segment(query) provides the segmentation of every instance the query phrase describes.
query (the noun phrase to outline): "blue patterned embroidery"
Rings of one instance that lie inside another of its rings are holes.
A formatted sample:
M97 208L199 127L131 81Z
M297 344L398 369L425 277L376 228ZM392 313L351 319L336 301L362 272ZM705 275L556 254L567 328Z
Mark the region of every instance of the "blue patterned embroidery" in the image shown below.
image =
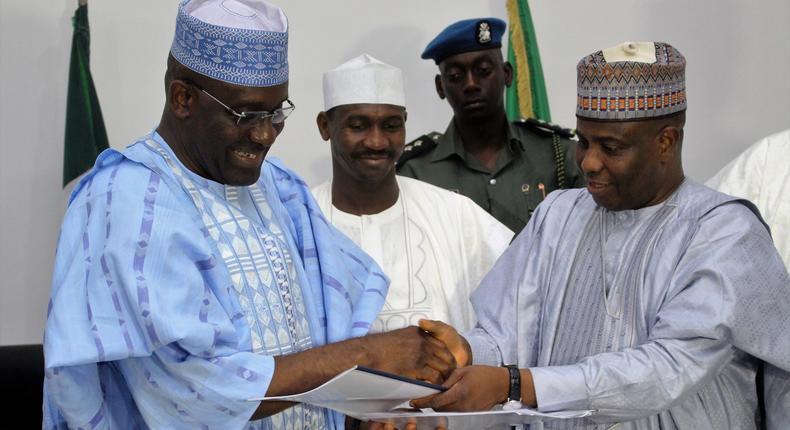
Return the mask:
M232 283L231 290L238 300L251 331L252 352L268 355L281 355L305 350L313 346L300 283L294 267L294 261L282 230L276 221L260 185L241 187L226 186L224 199L214 194L204 182L193 182L155 141L148 139L144 143L160 154L181 182L201 214L205 229L204 233L215 241L231 276ZM319 430L327 428L328 416L326 410L305 404L299 404L275 415L266 420L251 422L246 429L282 429L307 428ZM252 220L238 208L240 193L249 193L262 223ZM248 370L239 368L235 372L242 378L253 380L258 377ZM208 360L219 366L229 365L222 357L214 357ZM214 261L201 264L214 265Z

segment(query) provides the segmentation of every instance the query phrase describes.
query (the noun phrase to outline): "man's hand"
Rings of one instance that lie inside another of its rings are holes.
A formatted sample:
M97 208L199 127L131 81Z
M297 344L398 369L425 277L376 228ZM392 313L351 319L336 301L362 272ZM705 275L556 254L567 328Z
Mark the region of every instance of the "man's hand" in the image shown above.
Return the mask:
M456 370L443 385L450 388L443 393L412 400L411 405L417 408L430 408L440 411L484 411L489 410L495 405L507 401L509 385L509 374L507 369L502 367L480 366L469 366Z
M466 340L451 326L440 321L423 319L419 321L419 327L423 330L429 333L436 339L442 342L454 357L458 367L463 367L471 364L472 360L472 355L471 348Z
M311 390L340 373L355 365L370 367L413 378L439 384L448 378L456 366L454 357L443 343L418 327L412 326L389 332L359 337L287 355L275 356L275 371L265 395L270 397L294 394ZM274 414L289 406L287 403L262 402L252 419L258 419Z
M401 329L365 337L368 341L364 346L367 355L371 358L370 367L413 378L439 384L446 380L455 368L456 364L454 357L445 345L420 328L412 326Z
M447 379L443 385L450 388L443 393L412 400L411 406L417 408L430 408L441 411L484 411L489 410L496 404L504 403L508 399L509 383L509 373L506 367L476 366L459 368ZM531 372L527 369L520 369L521 381L521 403L526 407L537 407L537 401Z

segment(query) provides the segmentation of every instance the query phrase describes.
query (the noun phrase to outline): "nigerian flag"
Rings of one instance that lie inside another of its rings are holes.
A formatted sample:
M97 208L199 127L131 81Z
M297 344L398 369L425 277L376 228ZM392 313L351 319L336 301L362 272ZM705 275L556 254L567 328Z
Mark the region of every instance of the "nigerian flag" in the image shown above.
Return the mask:
M506 4L509 26L508 60L514 68L513 84L507 89L506 98L506 110L509 118L513 120L523 117L531 117L551 121L549 105L536 37L527 0L507 0Z
M89 47L90 41L87 8L86 0L80 0L79 5L72 20L74 30L71 51L64 146L63 187L92 167L98 154L108 147L108 140L98 100L89 67Z

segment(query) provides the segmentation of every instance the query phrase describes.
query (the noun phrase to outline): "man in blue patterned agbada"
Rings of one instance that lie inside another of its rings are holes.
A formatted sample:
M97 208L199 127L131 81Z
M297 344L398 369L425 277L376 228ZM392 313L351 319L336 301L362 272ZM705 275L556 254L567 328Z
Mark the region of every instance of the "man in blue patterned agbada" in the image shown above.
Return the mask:
M128 429L240 429L343 428L343 416L308 405L251 401L247 399L299 393L315 387L356 363L438 383L453 369L453 355L416 327L364 337L382 306L389 282L372 259L326 222L304 182L277 160L265 158L295 105L288 99L287 20L281 9L259 0L183 0L179 6L176 28L165 77L166 103L159 127L121 152L107 149L72 194L59 239L44 345L46 361L43 428Z

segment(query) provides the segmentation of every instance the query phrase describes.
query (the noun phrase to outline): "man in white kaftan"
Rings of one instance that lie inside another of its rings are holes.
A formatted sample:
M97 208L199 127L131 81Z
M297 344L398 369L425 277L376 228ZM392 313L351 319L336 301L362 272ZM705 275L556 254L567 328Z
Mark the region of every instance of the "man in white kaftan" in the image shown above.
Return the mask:
M544 428L565 429L723 429L790 428L790 284L790 278L754 205L698 184L684 177L680 156L686 105L683 56L670 45L658 42L629 42L585 57L578 65L577 161L588 182L587 189L552 192L538 208L529 223L473 294L472 301L479 320L477 328L464 334L468 344L457 338L443 338L462 360L471 355L474 366L457 369L446 383L453 387L438 396L413 401L415 406L454 410L482 410L509 399L543 411L594 410L592 418L547 421ZM651 95L652 100L633 100L639 111L618 110L617 106L628 106L628 95ZM502 370L501 364L516 366Z
M766 222L771 229L773 240L783 259L786 267L790 268L790 160L790 129L766 137L755 143L707 181L706 185L725 193L750 200L758 207Z
M417 323L421 319L438 319L464 330L472 327L476 321L469 299L470 294L508 245L514 234L468 198L410 178L395 176L394 164L404 145L405 102L400 70L363 54L324 75L325 113L319 116L319 128L332 145L334 182L329 181L312 189L316 199L328 220L374 258L392 280L385 304L372 328L372 332L389 331ZM392 115L381 115L382 132L377 135L375 115L356 107L362 105L383 106L392 111ZM379 169L371 170L369 164L359 160L370 154L379 154ZM365 132L345 133L350 126L363 128Z
M356 215L340 211L331 205L331 182L326 182L312 190L320 207L330 222L373 258L390 278L390 287L384 307L371 328L371 332L387 331L415 324L423 318L445 321L462 331L474 326L476 320L469 296L508 245L513 233L466 197L411 178L396 177L400 193L396 204L378 214Z

